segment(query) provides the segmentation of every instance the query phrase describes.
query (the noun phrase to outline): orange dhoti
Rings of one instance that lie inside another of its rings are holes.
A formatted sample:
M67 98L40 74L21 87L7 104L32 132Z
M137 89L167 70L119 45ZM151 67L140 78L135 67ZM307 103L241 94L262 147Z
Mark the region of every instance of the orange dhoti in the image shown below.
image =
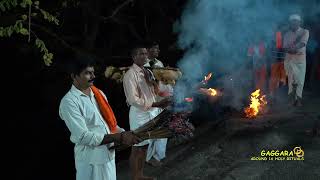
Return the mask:
M261 89L259 90L264 91L266 86L267 72L267 70L266 65L264 65L259 68L255 70L255 88L257 89Z
M284 63L282 62L276 62L271 65L271 72L269 84L269 93L272 94L273 94L275 90L279 87L280 82L283 82L281 83L286 84L286 75L284 67Z

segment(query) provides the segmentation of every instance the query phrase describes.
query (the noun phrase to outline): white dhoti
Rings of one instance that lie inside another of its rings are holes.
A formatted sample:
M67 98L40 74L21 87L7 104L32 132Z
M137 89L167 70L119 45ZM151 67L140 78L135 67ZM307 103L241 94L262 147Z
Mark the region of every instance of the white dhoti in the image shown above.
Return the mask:
M288 77L288 87L289 85L288 94L290 94L293 90L293 84L295 84L297 85L296 90L296 96L302 98L303 89L304 85L306 69L306 62L305 60L293 59L287 59L284 61L284 65L286 73Z
M161 139L155 139L151 141L148 147L147 155L146 157L146 161L148 161L152 158L154 158L159 161L165 158L166 154L166 152L167 138L163 138ZM165 92L172 95L173 93L173 89L172 85L168 84L164 84L164 83L160 81L159 83L159 87L160 91ZM164 97L161 97L157 96L157 101L161 101Z
M158 108L152 108L148 111L144 111L134 106L130 106L129 118L130 126L130 130L135 130L151 120L161 113L162 109ZM138 144L133 145L136 146L143 146L149 144L147 152L146 160L148 161L153 157L158 160L164 159L165 155L167 140L167 138L164 139L151 139L143 141Z
M130 106L129 117L130 130L132 130L133 131L142 126L154 118L159 114L161 113L162 109L158 108L150 108L149 110L145 111L138 108L134 106ZM140 144L136 144L133 146L143 146L148 144L152 142L154 140L145 140L145 141L138 143Z
M102 164L93 164L82 162L76 162L76 180L116 180L116 170L115 161L113 160Z
M148 147L147 155L146 157L146 161L149 161L152 157L159 161L165 158L166 154L167 137L162 139L156 139L151 142L150 143Z

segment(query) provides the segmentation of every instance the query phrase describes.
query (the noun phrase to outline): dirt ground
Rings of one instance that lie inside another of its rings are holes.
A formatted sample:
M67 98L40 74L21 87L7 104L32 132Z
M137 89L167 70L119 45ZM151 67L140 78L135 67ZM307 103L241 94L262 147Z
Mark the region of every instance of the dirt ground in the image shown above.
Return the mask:
M196 137L190 141L186 143L178 145L169 145L166 158L163 166L159 168L153 167L147 165L145 169L145 174L156 177L160 180L170 180L174 179L183 180L199 179L208 180L298 180L320 180L320 136L309 136L305 131L312 128L316 122L320 122L320 96L315 92L308 91L304 95L304 106L301 108L290 106L286 101L270 107L269 112L252 120L234 116L229 117L225 122L218 125L211 123L204 124L196 129ZM251 160L251 157L259 157L262 150L286 150L290 151L299 145L304 151L304 160L269 160L263 161ZM129 165L128 161L123 161L117 164L117 172L119 180L125 180L129 179Z

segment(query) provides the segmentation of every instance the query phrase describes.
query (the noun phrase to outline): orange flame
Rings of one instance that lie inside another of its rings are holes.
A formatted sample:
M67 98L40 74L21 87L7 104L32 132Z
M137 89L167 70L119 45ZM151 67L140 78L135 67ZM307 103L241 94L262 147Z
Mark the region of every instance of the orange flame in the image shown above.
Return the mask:
M212 76L212 73L210 72L207 76L205 76L203 81L201 82L206 83L211 79Z
M188 97L184 99L186 100L184 101L189 102L193 102L193 98L189 97Z
M261 111L263 107L267 104L266 97L267 96L263 95L260 98L260 88L252 93L251 94L251 99L250 97L251 102L250 106L246 108L245 109L245 113L247 118L253 118L257 116L259 112L260 111Z
M215 89L211 88L208 89L204 88L200 88L199 91L207 95L212 96L216 96L217 95L217 91Z
M215 96L217 93L217 91L215 89L211 88L209 88L208 91L209 92L211 96Z

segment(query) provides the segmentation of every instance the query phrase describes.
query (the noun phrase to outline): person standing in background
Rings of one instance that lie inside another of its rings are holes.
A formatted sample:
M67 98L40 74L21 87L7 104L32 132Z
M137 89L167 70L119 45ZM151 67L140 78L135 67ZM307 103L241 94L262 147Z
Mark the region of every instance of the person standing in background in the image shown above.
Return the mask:
M302 96L305 78L306 70L306 47L309 37L309 30L301 28L301 22L302 20L299 14L294 14L289 16L290 29L284 36L283 44L286 52L284 64L285 70L288 77L288 87L289 85L288 93L289 97L293 100L293 105L298 106L302 106Z

